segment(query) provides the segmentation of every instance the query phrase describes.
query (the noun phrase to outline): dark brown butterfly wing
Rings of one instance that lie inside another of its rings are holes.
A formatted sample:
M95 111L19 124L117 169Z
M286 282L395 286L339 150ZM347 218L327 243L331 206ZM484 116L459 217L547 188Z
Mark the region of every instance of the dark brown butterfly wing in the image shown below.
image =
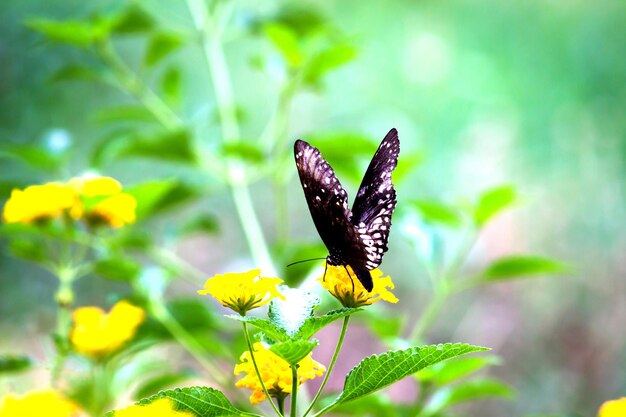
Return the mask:
M350 252L345 254L347 263L358 265L366 255L365 267L370 270L379 266L382 260L383 255L388 249L387 245L391 223L391 217L396 205L396 192L393 185L391 175L397 164L400 146L397 130L392 128L383 140L371 161L360 186L352 210L351 221L356 228L360 238L365 246L365 254L357 252Z

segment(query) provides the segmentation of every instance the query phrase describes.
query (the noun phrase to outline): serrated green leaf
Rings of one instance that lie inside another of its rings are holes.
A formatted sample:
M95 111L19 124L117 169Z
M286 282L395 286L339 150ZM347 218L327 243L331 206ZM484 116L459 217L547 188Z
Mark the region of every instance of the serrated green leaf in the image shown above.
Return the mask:
M301 51L296 34L287 26L277 22L271 22L263 26L263 33L278 50L280 52L288 66L293 67L297 67L303 62L303 54Z
M268 317L271 322L283 330L292 337L298 332L308 318L313 316L313 311L321 302L320 298L316 295L300 289L281 286L280 291L284 298L274 298L270 303L268 313Z
M290 338L286 331L280 327L270 321L266 319L248 316L234 315L226 315L225 317L235 320L247 323L257 328L276 341L282 342L284 341L288 341Z
M139 276L142 268L140 264L132 259L122 255L116 255L108 258L99 260L94 263L92 268L94 273L110 280L131 283Z
M310 317L304 321L303 325L300 328L293 336L294 339L300 339L307 340L310 338L322 328L339 319L350 315L361 310L362 309L350 308L344 308L331 311L320 317Z
M496 214L509 207L517 201L517 193L514 187L508 185L490 189L481 195L476 205L474 212L474 221L477 226L482 226L495 216Z
M177 50L183 43L182 39L179 35L172 33L158 33L152 36L148 45L144 59L145 66L153 66L173 52Z
M430 399L425 408L425 414L430 415L435 414L449 407L465 402L478 399L494 397L505 398L512 398L514 394L513 390L501 381L487 378L468 381L454 386L447 387L436 392Z
M514 279L524 277L543 275L555 275L569 272L572 269L566 264L549 258L536 256L511 256L498 259L486 268L482 275L481 280L492 281Z
M490 354L489 356L471 357L456 358L436 364L421 371L416 374L416 378L422 381L427 381L439 385L444 385L469 375L480 370L484 367L499 364L500 362L499 358Z
M422 218L426 223L443 225L449 227L456 228L460 226L462 222L461 221L460 213L454 208L443 203L431 200L415 200L410 203L412 207L418 210Z
M195 417L221 417L244 416L249 414L235 408L226 397L223 393L215 389L207 387L191 387L189 388L181 388L165 391L138 402L137 405L147 405L159 399L166 398L171 398L174 411L184 411L192 413ZM115 410L106 414L105 417L115 417Z
M391 351L378 355L374 355L364 359L347 374L342 393L338 396L337 403L342 403L370 394L422 369L448 359L472 352L488 350L487 348L458 343L454 344L446 344L415 347L403 350Z
M24 371L29 369L32 365L30 358L26 356L10 355L2 355L0 358L0 374L4 374L13 373Z
M270 350L278 356L280 357L292 366L296 365L310 353L318 344L318 340L288 340L288 341L277 343L270 346Z

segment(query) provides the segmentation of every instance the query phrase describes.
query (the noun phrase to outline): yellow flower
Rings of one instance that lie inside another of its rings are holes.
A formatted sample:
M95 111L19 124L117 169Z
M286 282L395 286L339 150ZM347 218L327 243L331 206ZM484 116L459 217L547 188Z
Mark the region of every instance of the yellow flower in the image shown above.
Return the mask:
M626 397L621 397L623 398L604 402L600 408L598 415L598 417L622 417L626 416Z
M88 174L81 177L72 178L67 184L74 189L83 197L85 208L84 218L89 222L93 224L104 223L112 227L117 228L134 223L136 216L136 209L137 203L134 197L127 193L123 193L121 184L116 180L110 177L97 176L92 174Z
M32 416L61 417L71 417L78 416L80 411L77 405L66 399L59 393L51 389L32 391L21 396L13 394L9 394L0 400L0 417L28 417Z
M234 273L218 274L208 279L204 285L204 289L197 292L202 295L210 294L215 298L223 305L243 315L249 310L265 305L274 297L285 298L279 292L277 286L284 281L278 278L260 277L260 268L242 273Z
M77 192L86 197L108 196L120 193L122 190L121 184L116 180L110 177L105 177L91 174L87 174L80 177L73 178L69 181L68 185L77 191Z
M82 307L74 310L73 315L74 324L70 337L72 343L77 351L85 355L98 358L113 352L134 336L137 328L145 318L145 312L140 308L132 305L125 301L121 301L114 305L108 314L98 307Z
M80 205L80 201L75 190L63 184L57 183L46 183L48 184L30 186L22 190L14 189L4 207L3 214L3 218L6 223L31 223L38 220L57 218L70 211L75 215L74 208Z
M350 266L334 266L326 264L325 276L318 278L324 288L328 290L344 307L354 308L372 304L381 300L393 303L399 302L395 295L387 289L394 289L394 284L389 276L383 276L383 272L378 269L370 270L373 282L373 288L371 292L367 292L358 279Z
M283 399L292 392L292 372L288 363L272 352L262 343L258 342L253 345L255 359L263 382L270 396ZM254 391L249 400L253 404L258 404L266 399L250 356L250 351L245 351L240 358L241 363L236 365L234 370L235 376L245 372L245 377L236 382L236 386L240 388L244 387ZM310 354L298 363L298 388L301 383L319 376L323 375L326 369L323 365L312 359L312 355Z
M178 411L174 410L174 402L168 398L162 398L145 405L134 405L114 412L114 417L194 417L193 413L185 411Z

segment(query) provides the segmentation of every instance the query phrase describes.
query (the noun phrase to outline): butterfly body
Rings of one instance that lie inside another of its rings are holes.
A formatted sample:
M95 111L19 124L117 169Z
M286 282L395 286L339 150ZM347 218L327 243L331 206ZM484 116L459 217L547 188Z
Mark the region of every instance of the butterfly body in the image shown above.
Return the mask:
M399 152L399 141L396 129L391 129L379 146L364 176L351 210L348 205L347 193L335 175L334 170L322 156L318 149L302 140L295 141L294 150L296 164L303 189L316 229L329 252L327 263L335 266L350 265L366 290L371 291L373 287L370 271L380 265L383 255L387 250L387 244L393 211L396 205L396 193L391 179L391 175L396 166Z

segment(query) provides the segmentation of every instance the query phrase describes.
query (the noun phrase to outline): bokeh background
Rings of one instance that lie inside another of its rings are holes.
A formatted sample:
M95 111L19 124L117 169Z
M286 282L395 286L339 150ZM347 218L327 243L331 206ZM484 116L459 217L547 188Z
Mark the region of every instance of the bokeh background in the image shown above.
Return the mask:
M468 408L470 415L492 416L573 413L592 416L603 401L626 394L626 186L626 3L607 0L593 2L544 0L504 2L484 0L364 2L344 1L298 2L294 20L305 26L321 16L331 38L351 46L345 63L292 94L284 119L284 133L273 149L287 157L272 159L279 167L278 179L261 175L249 188L269 244L318 243L289 154L294 139L304 138L320 146L352 196L375 144L392 126L399 130L407 173L398 184L399 208L383 268L394 277L401 302L392 308L381 307L381 313L413 320L433 296L422 261L447 258L462 238L463 228L440 231L420 222L418 238L407 236L402 207L415 199L435 200L463 208L489 187L510 183L519 191L519 203L493 220L480 234L462 269L471 275L502 255L526 253L548 256L571 264L573 273L494 284L456 296L437 319L426 337L429 342L463 341L491 347L503 362L490 371L517 391L514 399L478 401ZM128 3L113 1L4 1L0 15L0 191L4 200L12 188L73 176L91 170L114 176L128 186L155 179L178 178L203 190L148 224L160 244L180 254L208 276L218 272L255 266L227 189L216 177L201 175L176 158L115 157L106 144L127 142L129 133L152 136L156 129L144 116L118 116L133 113L134 98L109 85L85 79L70 80L60 71L71 63L97 68L100 62L83 49L52 42L24 25L33 18L80 19L126 7ZM142 63L147 41L141 34L121 36L113 42L121 58L151 87L169 97L178 116L209 151L220 157L218 108L205 57L194 36L192 16L183 2L143 1L141 6L161 30L178 34L185 41L151 68ZM241 140L252 144L248 158L271 158L257 142L273 113L289 71L278 49L257 33L259 22L296 3L236 1L226 32L225 52L241 124ZM45 272L11 256L4 239L0 259L0 348L7 351L19 346L34 346L35 355L45 352L44 329L52 322L54 282ZM219 231L177 239L171 235L176 223L209 212ZM103 294L122 285L96 278L80 282L79 291L85 302L104 303ZM191 294L198 288L181 282L170 291ZM161 80L173 67L176 72L169 90ZM15 157L16 148L31 156L30 163ZM61 154L61 164L48 161ZM116 115L110 109L127 106ZM364 139L373 145L361 150Z

